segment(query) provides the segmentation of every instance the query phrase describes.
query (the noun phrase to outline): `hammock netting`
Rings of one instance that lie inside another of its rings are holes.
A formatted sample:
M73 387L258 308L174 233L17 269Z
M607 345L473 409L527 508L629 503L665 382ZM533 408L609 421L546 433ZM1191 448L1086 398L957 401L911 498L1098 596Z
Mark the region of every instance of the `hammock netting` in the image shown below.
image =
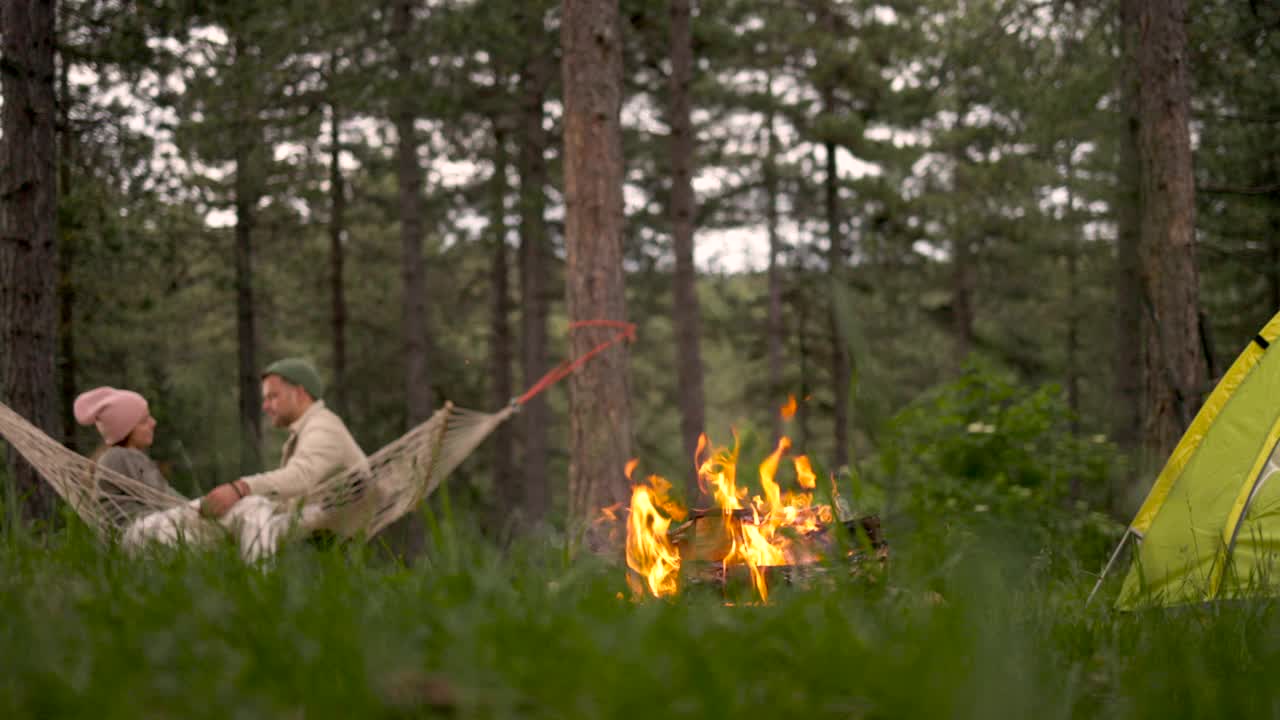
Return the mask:
M0 435L23 456L85 522L104 540L120 542L131 550L151 544L204 544L233 535L247 561L272 555L281 542L324 529L346 538L370 538L423 501L488 435L529 400L617 343L635 341L635 324L605 319L571 322L570 329L605 328L616 333L577 358L559 364L500 412L486 413L462 409L448 403L423 423L367 458L365 463L320 481L306 496L278 502L258 495L241 498L221 519L208 519L199 513L199 499L188 499L170 488L161 490L108 469L66 448L0 401Z
M494 414L461 409L449 402L424 422L370 456L364 464L325 479L304 497L278 501L252 495L241 500L224 516L214 521L199 514L199 499L189 499L171 489L161 490L103 467L60 444L4 404L0 402L0 433L101 538L135 548L154 542L203 544L231 534L237 538L246 560L272 555L281 541L324 529L346 538L370 537L415 508L497 427L519 408L515 403Z

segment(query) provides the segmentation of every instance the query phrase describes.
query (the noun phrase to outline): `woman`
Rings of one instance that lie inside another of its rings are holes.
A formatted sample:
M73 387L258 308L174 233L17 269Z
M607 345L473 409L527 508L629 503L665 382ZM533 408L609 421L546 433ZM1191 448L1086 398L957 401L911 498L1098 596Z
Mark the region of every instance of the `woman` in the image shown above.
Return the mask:
M97 465L136 481L146 487L135 490L122 487L103 478L98 484L100 505L114 526L122 527L139 514L156 509L143 500L156 495L146 491L152 489L163 495L176 495L147 453L153 442L156 422L149 412L147 401L139 393L107 387L99 387L81 394L75 401L73 407L76 420L82 425L96 427L104 443L92 456Z
M106 478L98 479L98 503L111 524L121 532L121 542L126 548L135 549L154 543L171 545L185 543L197 546L208 546L227 536L217 528L219 524L236 538L246 560L255 560L272 555L280 542L292 533L296 520L291 514L281 512L277 504L262 496L249 497L241 479L230 484L243 499L214 523L201 517L199 500L187 500L171 488L147 453L153 442L156 422L150 415L146 400L135 392L107 387L99 387L81 394L74 403L74 413L79 424L96 426L104 444L92 457L97 466L108 469L137 482L137 486L125 487Z

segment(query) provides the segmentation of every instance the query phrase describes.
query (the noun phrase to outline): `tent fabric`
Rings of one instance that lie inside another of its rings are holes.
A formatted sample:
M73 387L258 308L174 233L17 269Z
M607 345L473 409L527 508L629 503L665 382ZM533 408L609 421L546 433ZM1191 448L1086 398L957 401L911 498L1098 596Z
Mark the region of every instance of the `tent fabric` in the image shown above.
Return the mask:
M1276 561L1280 552L1280 468L1280 453L1273 451L1262 472L1257 488L1248 502L1248 510L1236 534L1236 539L1230 554L1230 564L1226 567L1225 580L1218 596L1238 597L1265 592L1280 585L1280 577L1273 577L1276 572Z
M1280 590L1280 585L1261 582L1270 575L1260 563L1280 546L1280 478L1266 482L1279 467L1273 455L1280 436L1280 352L1268 352L1268 346L1280 336L1280 312L1258 333L1262 342L1250 341L1206 401L1168 460L1128 530L1139 540L1133 564L1123 584L1116 606L1126 609L1152 604L1167 605L1197 602L1254 592Z

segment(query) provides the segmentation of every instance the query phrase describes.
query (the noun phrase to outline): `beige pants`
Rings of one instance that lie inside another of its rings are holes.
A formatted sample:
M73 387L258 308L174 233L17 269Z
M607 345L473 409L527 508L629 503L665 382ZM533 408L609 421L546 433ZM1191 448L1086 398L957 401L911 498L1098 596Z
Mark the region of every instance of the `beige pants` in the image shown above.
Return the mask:
M126 529L121 541L125 548L133 552L153 542L171 546L183 544L199 547L207 547L222 540L229 534L237 540L242 558L249 563L273 556L282 543L310 532L310 525L318 525L315 513L306 508L300 511L296 503L278 502L259 496L250 496L240 500L223 516L216 521L200 516L199 499L136 519Z

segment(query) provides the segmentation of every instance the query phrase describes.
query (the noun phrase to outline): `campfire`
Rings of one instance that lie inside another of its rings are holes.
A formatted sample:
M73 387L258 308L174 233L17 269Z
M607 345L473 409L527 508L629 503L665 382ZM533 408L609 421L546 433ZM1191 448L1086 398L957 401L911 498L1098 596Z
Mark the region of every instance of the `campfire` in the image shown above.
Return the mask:
M715 502L713 508L688 511L671 497L671 482L654 474L639 482L632 478L639 461L633 460L626 467L626 476L632 483L632 496L627 516L626 559L631 572L627 575L634 594L667 597L679 592L682 573L696 581L717 580L722 584L731 573L745 570L759 601L768 602L770 576L779 576L778 570L813 567L837 553L858 557L870 544L882 559L885 553L876 517L853 519L836 486L834 476L827 479L829 489L818 503L818 479L806 454L791 455L792 441L785 435L757 468L759 494L751 495L748 486L738 481L739 443L735 433L733 447L715 447L704 433L700 438L694 458L700 490ZM778 472L789 465L793 470L794 489L783 489ZM781 412L788 420L796 411L796 401L792 396ZM848 531L852 543L839 543L835 533ZM608 508L605 517L615 517L614 508Z

